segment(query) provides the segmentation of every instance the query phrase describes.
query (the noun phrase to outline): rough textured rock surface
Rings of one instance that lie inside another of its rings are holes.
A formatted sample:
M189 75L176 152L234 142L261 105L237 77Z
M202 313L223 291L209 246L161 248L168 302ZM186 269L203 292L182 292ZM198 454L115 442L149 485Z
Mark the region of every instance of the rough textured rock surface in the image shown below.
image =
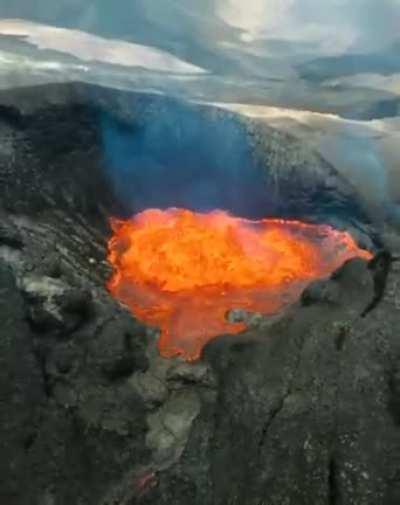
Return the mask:
M383 301L365 318L359 317L374 294L373 273L362 260L350 261L330 278L309 286L298 303L285 313L270 319L238 312L230 317L248 320L249 330L238 336L222 336L208 345L199 364L161 359L156 349L157 331L143 326L107 295L103 285L109 271L105 261L106 216L113 211L123 213L99 167L103 161L93 103L83 104L82 87L47 92L41 106L32 89L1 97L0 201L2 205L0 239L0 503L10 505L236 505L398 505L400 501L400 290L400 270L394 264ZM302 146L284 148L285 136L277 132L267 143L261 130L255 131L255 156L271 157L268 178L276 167L307 167L321 182L330 165L311 153L298 154ZM354 209L351 193L330 171L334 181L333 204L337 196L340 209ZM108 96L98 97L97 106L125 110L123 95ZM133 97L138 118L154 99ZM221 111L205 111L215 120L224 115ZM356 222L358 230L368 231L367 222ZM239 125L248 131L257 127L245 121ZM323 210L309 205L304 213ZM342 224L348 224L343 215L337 212Z

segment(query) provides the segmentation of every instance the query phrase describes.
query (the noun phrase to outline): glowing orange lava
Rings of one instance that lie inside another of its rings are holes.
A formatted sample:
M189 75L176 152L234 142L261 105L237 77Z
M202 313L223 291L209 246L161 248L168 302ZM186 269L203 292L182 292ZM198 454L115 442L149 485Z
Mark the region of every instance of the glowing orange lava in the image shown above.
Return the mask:
M338 231L326 225L314 225L275 219L252 221L234 217L221 211L202 214L180 209L157 210L149 209L125 221L111 219L113 235L109 242L109 260L114 269L114 273L108 284L110 292L129 307L138 318L151 325L161 327L159 349L162 356L169 357L179 355L188 360L198 359L204 345L218 334L237 333L245 329L244 323L228 323L225 315L230 309L241 308L250 311L272 314L297 300L305 286L314 279L326 277L351 257L371 258L371 254L357 246L349 233Z

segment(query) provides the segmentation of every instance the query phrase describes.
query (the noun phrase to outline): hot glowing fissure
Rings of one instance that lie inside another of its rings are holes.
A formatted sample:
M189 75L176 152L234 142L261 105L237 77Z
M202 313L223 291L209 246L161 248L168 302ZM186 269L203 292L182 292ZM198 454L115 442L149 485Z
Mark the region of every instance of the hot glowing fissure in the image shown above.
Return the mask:
M327 276L347 260L354 257L371 258L371 253L359 248L349 233L336 230L326 225L315 225L277 219L266 219L255 221L234 217L225 212L196 213L188 210L171 208L167 210L149 209L127 220L111 219L113 235L109 242L108 259L115 271L108 283L108 289L117 299L126 304L139 319L161 329L159 351L165 358L180 355L187 360L197 359L206 343L218 335L244 331L244 323L229 323L226 319L226 312L238 308L272 315L297 300L305 286L313 280Z

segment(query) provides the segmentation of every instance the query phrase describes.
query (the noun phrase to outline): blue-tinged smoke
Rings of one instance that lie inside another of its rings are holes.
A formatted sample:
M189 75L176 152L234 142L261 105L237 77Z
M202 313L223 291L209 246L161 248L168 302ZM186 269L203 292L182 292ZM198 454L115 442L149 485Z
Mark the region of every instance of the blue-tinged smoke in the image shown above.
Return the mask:
M234 215L254 219L272 217L291 218L339 225L365 223L369 221L359 202L356 189L346 188L344 179L326 164L324 172L309 170L300 160L298 169L290 164L296 160L296 154L287 166L281 165L276 156L284 156L285 148L291 149L291 140L283 138L275 141L284 143L275 147L261 144L250 134L245 122L238 117L217 109L213 110L162 97L155 98L148 95L136 95L126 116L132 119L121 121L104 112L101 119L104 158L103 166L114 192L115 198L122 208L122 216L126 217L148 208L180 207L202 212L217 209L225 210ZM379 176L372 171L372 177Z
M135 213L149 207L166 208L173 206L203 211L219 208L240 216L258 219L274 212L275 204L266 183L265 171L261 170L254 159L248 139L239 123L228 118L213 120L201 111L175 104L167 109L158 110L154 108L143 111L137 121L123 127L109 117L103 116L102 125L105 158L104 165L117 197L129 213Z
M379 227L387 220L396 221L400 217L400 213L396 205L392 200L390 186L387 175L387 168L384 161L385 157L380 144L380 139L366 134L356 135L344 127L342 135L321 142L320 147L321 151L334 165L347 180L356 188L359 201L372 222Z

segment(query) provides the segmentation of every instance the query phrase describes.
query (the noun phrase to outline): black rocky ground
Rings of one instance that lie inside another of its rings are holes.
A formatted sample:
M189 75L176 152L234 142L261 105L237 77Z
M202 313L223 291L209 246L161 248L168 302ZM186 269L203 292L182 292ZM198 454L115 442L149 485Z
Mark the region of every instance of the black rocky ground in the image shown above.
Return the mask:
M7 505L311 505L396 505L400 504L400 269L394 264L382 302L364 318L360 316L374 295L373 271L360 259L346 264L331 279L311 285L297 304L276 319L249 318L250 329L241 336L221 336L206 347L201 362L193 364L159 358L156 348L157 331L143 326L109 296L103 286L109 272L105 260L106 216L122 211L101 172L101 144L96 126L96 110L112 100L113 114L120 115L126 96L93 90L97 103L85 103L80 86L46 90L27 90L1 96L0 227L0 503ZM273 140L260 142L267 131L249 123L245 127L255 139L258 156L263 151L275 178L279 167L313 166L308 175L321 179L326 169L330 174L330 189L345 208L352 194L324 161L311 153L301 153L291 139L270 130ZM131 97L139 117L147 107L139 100L154 102L154 98ZM368 222L357 225L358 236L368 241ZM209 112L214 121L222 113Z

